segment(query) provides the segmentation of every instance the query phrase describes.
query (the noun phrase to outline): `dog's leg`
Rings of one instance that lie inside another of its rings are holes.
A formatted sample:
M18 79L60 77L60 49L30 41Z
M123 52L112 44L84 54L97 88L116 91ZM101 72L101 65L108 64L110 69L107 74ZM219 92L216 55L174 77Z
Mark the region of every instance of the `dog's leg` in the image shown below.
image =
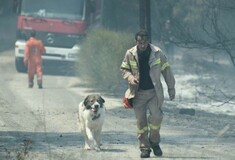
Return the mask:
M91 128L86 127L86 133L88 140L88 144L92 150L93 149L94 149L96 145L96 142L95 141L93 132L89 129Z
M86 134L84 134L85 141L85 145L84 149L86 150L90 150L93 149L89 146L91 146L88 138Z
M99 148L101 145L100 140L101 142L100 138L101 139L100 135L101 137L101 132L99 131L97 134L97 144Z
M96 130L94 134L95 136L94 135L95 143L95 148L98 152L99 151L101 150L100 145L101 147L100 141L101 129L97 129L99 130Z
M92 131L87 127L86 128L86 133L89 140L93 141L94 139Z
M90 150L91 149L90 146L88 138L86 133L86 129L84 128L86 128L84 124L81 123L81 119L80 121L80 125L78 126L80 126L80 130L84 138L85 144L84 149L86 150Z
M85 144L84 149L88 150L92 149L90 147L88 138L84 129L82 132L84 138Z
M84 150L85 148L85 150L89 150L93 149L91 142L89 139L88 134L89 136L89 131L87 131L87 128L84 124L84 128L82 132L84 136L85 144Z

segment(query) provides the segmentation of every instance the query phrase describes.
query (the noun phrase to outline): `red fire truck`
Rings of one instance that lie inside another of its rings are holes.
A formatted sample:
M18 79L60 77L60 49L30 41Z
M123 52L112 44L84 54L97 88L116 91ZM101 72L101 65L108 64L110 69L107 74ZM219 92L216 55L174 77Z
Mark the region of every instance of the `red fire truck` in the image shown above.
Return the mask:
M67 70L72 69L74 65L79 54L79 45L86 34L89 27L99 24L101 15L101 0L19 0L19 4L17 9L19 14L18 18L17 31L17 39L15 45L15 64L17 72L25 72L26 69L23 63L24 51L26 41L29 37L30 30L35 30L38 38L40 38L44 43L46 49L46 53L42 56L44 64L44 67L66 68Z

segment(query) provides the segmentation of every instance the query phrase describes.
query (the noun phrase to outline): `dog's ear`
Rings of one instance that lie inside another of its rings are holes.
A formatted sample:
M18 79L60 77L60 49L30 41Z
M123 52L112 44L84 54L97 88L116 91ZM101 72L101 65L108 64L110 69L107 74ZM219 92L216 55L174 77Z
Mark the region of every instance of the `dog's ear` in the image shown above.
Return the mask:
M105 103L105 100L100 96L99 98L102 103Z
M89 97L88 95L84 100L83 104L85 105L83 106L87 106Z

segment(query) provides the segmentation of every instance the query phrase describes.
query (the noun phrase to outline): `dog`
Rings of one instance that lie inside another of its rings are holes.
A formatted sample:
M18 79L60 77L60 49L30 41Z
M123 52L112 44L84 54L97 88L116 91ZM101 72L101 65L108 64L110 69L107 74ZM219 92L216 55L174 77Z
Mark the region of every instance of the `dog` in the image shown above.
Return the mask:
M101 138L101 133L105 118L105 107L104 105L105 101L101 96L96 94L91 94L93 95L88 95L79 105L79 118L78 116L79 126L82 134L83 134L85 142L85 147L83 148L87 150L91 150L96 149L94 150L99 151L101 150L100 146L101 146L100 142Z

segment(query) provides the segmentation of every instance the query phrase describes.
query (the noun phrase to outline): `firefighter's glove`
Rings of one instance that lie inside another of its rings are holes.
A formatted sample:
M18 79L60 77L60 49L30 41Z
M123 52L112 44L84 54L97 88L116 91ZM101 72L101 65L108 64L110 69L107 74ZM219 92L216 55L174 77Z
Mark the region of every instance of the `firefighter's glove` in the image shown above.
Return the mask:
M173 100L175 97L175 88L170 88L172 89L168 89L168 92L170 100Z
M133 76L130 76L128 79L129 83L132 85L138 85L139 81L138 79Z

